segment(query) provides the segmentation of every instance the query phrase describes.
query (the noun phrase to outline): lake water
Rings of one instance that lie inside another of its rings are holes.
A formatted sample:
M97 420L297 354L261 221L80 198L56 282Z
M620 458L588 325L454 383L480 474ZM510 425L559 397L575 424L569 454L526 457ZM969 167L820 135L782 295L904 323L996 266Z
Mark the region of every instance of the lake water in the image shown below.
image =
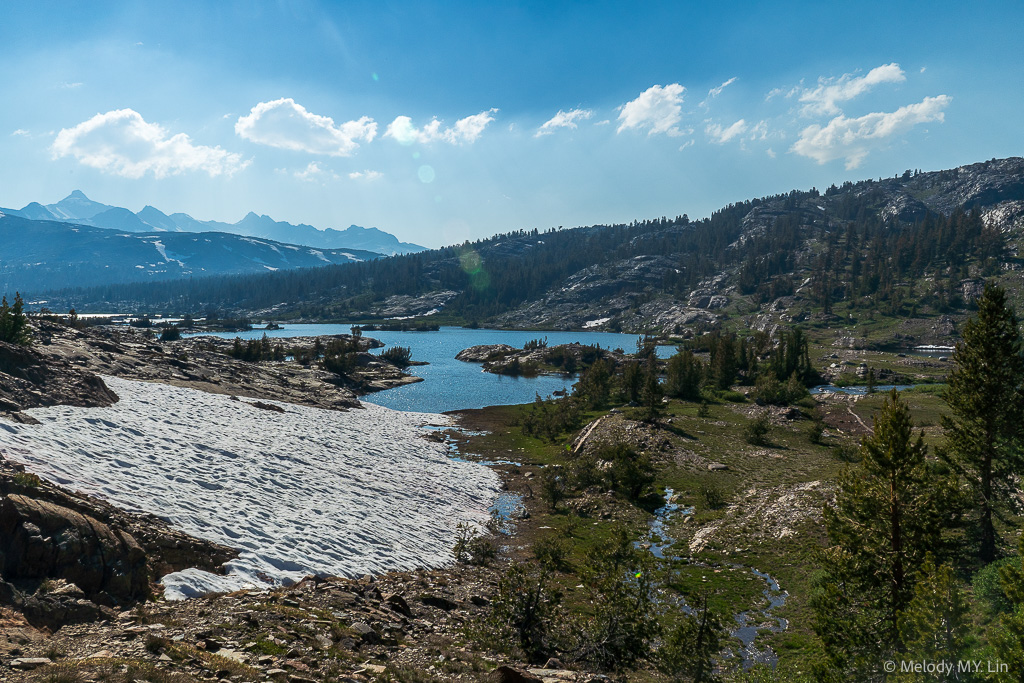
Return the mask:
M546 337L549 346L567 343L596 344L607 349L619 348L631 353L636 351L638 335L597 332L558 332L512 331L443 327L438 332L412 332L366 331L363 335L377 339L388 347L395 346L410 347L413 361L426 361L430 365L410 367L407 372L422 377L425 381L366 395L361 400L397 410L423 412L438 412L495 405L511 405L533 401L537 394L546 397L558 390L571 389L577 378L572 376L511 377L482 372L480 364L457 361L453 356L469 346L504 343L520 349L530 340ZM226 338L259 339L264 333L270 338L344 334L350 333L351 325L327 324L285 324L281 330L256 329L237 333L217 333L213 336ZM665 358L675 354L675 346L662 346L657 348L659 357Z

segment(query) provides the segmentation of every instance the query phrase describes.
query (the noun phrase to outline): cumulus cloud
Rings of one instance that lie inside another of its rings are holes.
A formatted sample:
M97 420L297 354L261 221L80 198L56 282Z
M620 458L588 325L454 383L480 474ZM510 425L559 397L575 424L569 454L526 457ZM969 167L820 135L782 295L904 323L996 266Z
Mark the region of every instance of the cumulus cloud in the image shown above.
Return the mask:
M129 108L100 114L72 128L61 129L50 148L54 158L72 156L81 163L108 173L129 178L140 178L149 172L159 178L191 171L202 171L212 177L222 175L230 176L248 165L238 154L230 153L221 148L193 144L188 135L181 133L172 135L160 125L146 122L140 114Z
M847 170L857 168L872 148L882 146L889 138L908 131L919 123L945 120L943 111L953 99L945 94L934 97L926 97L919 103L904 106L891 113L872 113L856 118L848 118L842 115L834 118L825 126L813 125L806 127L790 150L798 154L815 160L820 164L840 158L844 158Z
M836 103L848 101L866 92L878 84L902 82L906 80L904 71L895 63L875 67L864 76L855 76L851 74L845 74L837 79L820 78L817 87L803 90L798 99L804 103L802 113L809 116L838 114L841 110Z
M383 177L383 173L371 170L366 170L362 171L353 171L348 174L349 179L360 180L371 181Z
M494 120L494 114L499 111L496 107L483 112L460 119L453 126L442 129L442 122L435 118L421 128L414 126L410 117L404 116L397 116L386 130L383 136L392 138L401 144L408 145L415 143L427 144L436 141L442 141L454 144L472 143L479 139L487 125Z
M625 104L620 107L618 134L628 129L647 130L649 134L664 133L670 136L679 136L685 134L677 126L681 119L681 107L685 88L676 82L665 86L655 85L640 94L636 99Z
M593 115L592 110L578 109L574 109L567 112L561 110L553 117L540 126L534 137L539 137L553 133L557 128L567 128L574 129L578 127L577 121L590 119Z
M358 149L360 141L371 142L377 134L377 123L371 118L366 116L337 125L332 118L311 113L291 98L282 98L277 100L259 103L251 109L250 113L239 118L235 126L235 133L252 142L278 148L331 156L350 156Z
M713 143L719 144L723 144L746 132L750 128L744 119L740 119L727 127L724 127L719 124L712 124L707 126L705 131Z

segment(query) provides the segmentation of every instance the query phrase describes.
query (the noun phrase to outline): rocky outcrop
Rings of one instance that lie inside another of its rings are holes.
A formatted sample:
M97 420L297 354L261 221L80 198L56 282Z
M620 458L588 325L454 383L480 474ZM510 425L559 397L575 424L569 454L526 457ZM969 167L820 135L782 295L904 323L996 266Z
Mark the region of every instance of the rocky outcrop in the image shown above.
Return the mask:
M17 607L31 623L54 628L67 623L93 620L104 616L104 608L133 604L151 597L154 583L164 574L192 567L215 571L238 554L235 550L172 530L167 524L153 517L128 513L93 498L71 493L25 472L21 466L0 460L0 603Z
M615 366L622 362L623 354L594 346L571 343L548 347L544 346L528 349L516 349L508 346L509 351L493 354L483 361L483 370L496 374L531 376L538 374L549 374L558 375L573 374L594 363L599 359L603 359ZM472 356L483 357L484 351L473 352L484 347L472 347L455 355L458 360L468 360L458 356L472 352ZM504 348L508 345L496 345Z
M66 358L56 358L35 348L18 346L0 342L0 411L14 412L33 407L61 404L88 407L99 407L111 405L119 399L96 374L75 365Z
M493 360L519 350L507 344L491 344L489 345L477 345L464 349L456 354L455 359L466 362L477 362L481 363Z
M49 501L11 493L0 500L0 535L6 542L6 549L0 552L0 567L4 576L11 580L46 578L61 578L78 587L86 595L104 602L131 601L146 598L149 593L149 578L144 550L126 530L113 528L94 517Z

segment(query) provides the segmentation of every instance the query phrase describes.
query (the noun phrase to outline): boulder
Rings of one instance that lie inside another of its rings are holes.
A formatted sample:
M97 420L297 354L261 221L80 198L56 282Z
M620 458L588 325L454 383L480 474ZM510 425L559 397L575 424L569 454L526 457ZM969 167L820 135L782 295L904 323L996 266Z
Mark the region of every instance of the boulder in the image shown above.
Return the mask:
M539 682L544 679L527 671L514 668L506 665L498 666L487 678L488 683L528 683Z
M105 594L116 602L142 600L149 595L149 576L146 564L146 553L138 542L128 532L113 529L105 523L85 514L51 502L11 493L0 501L0 536L7 541L5 550L0 551L0 566L8 579L33 579L60 578L72 583L93 599Z

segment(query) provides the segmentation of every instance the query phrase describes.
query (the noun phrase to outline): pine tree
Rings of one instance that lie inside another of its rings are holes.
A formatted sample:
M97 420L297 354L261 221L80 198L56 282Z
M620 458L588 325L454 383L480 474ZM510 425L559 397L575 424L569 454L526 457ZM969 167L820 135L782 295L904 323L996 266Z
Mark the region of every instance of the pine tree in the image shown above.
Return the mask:
M912 599L901 619L901 634L906 647L905 658L931 661L967 659L965 654L969 645L972 626L969 604L952 567L946 563L937 567L932 558L928 558L921 570L922 577L915 587ZM947 676L943 675L936 680L959 680L959 672L954 670Z
M690 401L700 400L701 395L701 385L704 374L703 362L696 359L691 350L681 348L668 361L666 370L665 393L672 397Z
M13 306L9 305L6 296L2 297L2 303L0 303L0 341L20 345L28 345L31 341L31 334L27 317L23 309L24 303L20 293L16 293Z
M1024 460L1021 449L1024 438L1024 408L1020 400L1024 386L1024 359L1019 326L1015 313L1007 303L1005 290L988 282L978 302L978 315L965 324L961 342L957 345L954 357L955 367L949 376L944 397L952 414L941 419L946 434L949 459L955 470L963 473L973 490L978 512L979 557L986 563L996 558L996 536L993 516L998 509L1008 503L1012 492L1011 475L1020 473Z
M644 365L644 371L643 382L640 394L643 417L645 421L652 422L656 421L664 411L662 400L664 393L663 389L659 381L657 360L655 356L649 356Z
M828 576L818 584L812 602L816 615L815 629L824 644L830 669L866 676L876 670L886 654L902 651L900 619L910 602L926 556L938 547L941 524L939 501L943 494L941 482L932 474L926 461L927 448L920 432L915 439L909 408L893 389L875 420L873 434L862 441L860 466L841 475L835 505L825 509L825 524L832 546L824 552L824 566Z
M1002 591L1014 607L1012 612L1001 616L990 633L989 638L994 650L1000 661L1007 664L1011 672L1018 673L1024 670L1024 564L1018 562L1013 565L1001 568L1000 573ZM1019 544L1020 557L1024 559L1024 536ZM998 676L994 680L1013 680L1012 676L1008 675L1004 677Z

